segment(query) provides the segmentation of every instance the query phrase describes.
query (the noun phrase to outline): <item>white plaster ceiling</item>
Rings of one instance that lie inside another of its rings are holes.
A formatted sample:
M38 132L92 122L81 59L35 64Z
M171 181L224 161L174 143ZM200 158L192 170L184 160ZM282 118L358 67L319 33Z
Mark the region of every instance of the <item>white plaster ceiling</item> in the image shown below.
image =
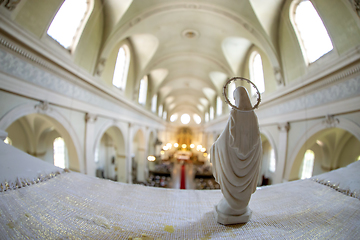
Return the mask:
M120 1L110 0L106 1L104 13L106 28L101 56L106 58L120 40L129 39L135 52L137 68L136 73L137 82L144 74L149 74L151 81L151 95L158 94L158 105L162 104L169 117L175 113L187 113L191 116L195 113L203 118L210 105L214 103L214 98L221 93L223 85L229 77L241 75L248 51L254 44L266 53L274 68L279 66L279 61L273 39L277 32L277 21L283 0L209 0L187 1L175 0L171 1L159 0L134 0ZM109 5L119 9L112 9Z

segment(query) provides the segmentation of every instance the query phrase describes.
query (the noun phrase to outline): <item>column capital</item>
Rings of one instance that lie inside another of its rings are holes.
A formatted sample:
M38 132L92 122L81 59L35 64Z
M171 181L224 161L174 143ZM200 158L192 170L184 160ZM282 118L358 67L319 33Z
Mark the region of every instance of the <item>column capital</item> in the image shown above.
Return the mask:
M275 81L276 79L277 86L283 86L285 85L284 80L282 75L281 70L279 67L275 67L273 70L275 77Z
M85 121L88 123L92 123L96 122L98 116L95 114L90 113L86 113L85 117Z
M288 132L290 128L290 124L287 122L283 123L278 123L278 130L281 132Z
M52 110L48 101L40 101L38 104L34 105L34 109L35 109L39 112L47 112Z
M326 115L324 121L323 119L322 124L327 125L325 126L329 128L336 127L340 122L341 121L333 116L335 115Z

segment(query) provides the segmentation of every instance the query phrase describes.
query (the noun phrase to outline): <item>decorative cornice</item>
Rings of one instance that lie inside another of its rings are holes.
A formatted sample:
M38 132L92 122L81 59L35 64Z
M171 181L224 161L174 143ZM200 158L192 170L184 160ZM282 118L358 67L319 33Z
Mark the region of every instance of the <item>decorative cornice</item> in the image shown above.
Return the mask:
M162 122L162 119L158 119L153 113L147 111L136 104L129 101L124 101L124 106L118 102L112 101L97 94L87 88L72 82L66 78L52 72L57 71L53 69L45 69L37 64L33 64L34 61L28 61L37 58L32 58L24 52L18 51L21 50L14 45L7 44L12 51L6 51L6 49L0 47L0 72L2 72L17 79L28 82L59 94L66 97L84 102L93 106L101 107L103 109L113 112L123 112L125 116L133 116L132 112L135 111L143 116L149 117L149 120L153 120L158 123ZM26 56L28 56L26 60L16 54L14 54L14 50L21 52ZM106 92L108 95L113 96L115 94ZM117 97L113 97L117 100L123 101ZM139 121L139 124L143 124L145 121ZM4 41L5 44L9 42Z
M54 77L61 76L62 79L69 79L76 82L80 80L102 92L117 100L116 105L124 106L122 104L126 106L125 108L132 109L158 123L162 123L162 119L155 116L141 107L137 106L137 104L128 99L124 96L116 91L110 89L103 84L99 83L98 79L81 70L80 68L76 68L74 64L69 64L69 61L61 61L60 56L55 56L53 52L49 52L49 47L43 49L43 42L39 44L39 40L34 38L10 20L6 19L4 16L0 15L0 21L4 28L3 30L16 39L28 46L37 53L41 54L45 59L49 59L50 63L40 57L35 56L35 54L27 51L10 40L5 37L0 35L0 45L12 51L6 51L15 57L19 58L18 55L31 64L31 62L36 63L36 65L32 64L34 68L38 65L52 71L45 74ZM69 72L64 74L63 69ZM70 77L68 73L73 74ZM80 89L85 90L85 87ZM41 70L45 73L47 71ZM0 55L1 53L1 47L0 49ZM121 104L118 104L120 100Z
M326 84L334 83L335 82L350 76L356 74L356 73L360 73L360 65L358 65L354 67L346 70L347 71L341 72L343 73L335 74L335 75L331 77L326 80L325 81Z
M0 36L0 45L1 45L18 54L25 58L42 66L48 69L51 69L50 65L48 64L44 61L34 56L28 52L5 39Z
M342 82L341 83L342 77L348 77L357 73L360 68L357 67L344 73L339 74L331 78L329 81L334 81L331 83L340 82L337 84L333 84L327 83L329 86L320 90L304 94L298 97L293 98L285 101L285 100L273 106L265 108L264 107L257 111L258 117L263 118L272 117L278 115L291 113L307 109L337 101L356 96L360 95L360 75ZM301 93L301 90L298 91Z

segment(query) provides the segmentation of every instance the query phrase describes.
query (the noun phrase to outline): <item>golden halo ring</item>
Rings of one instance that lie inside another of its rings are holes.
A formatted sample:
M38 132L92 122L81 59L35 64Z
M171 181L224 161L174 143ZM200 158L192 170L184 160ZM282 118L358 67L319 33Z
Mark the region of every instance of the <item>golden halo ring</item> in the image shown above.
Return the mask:
M234 77L230 79L229 79L225 84L223 88L223 95L225 99L225 102L231 106L234 110L235 109L239 111L246 112L254 111L252 110L257 109L260 104L261 100L261 96L259 91L255 84L251 81L248 79L241 77ZM236 106L232 104L228 98L226 92L227 94L227 86L232 82L237 80L240 80L245 81L252 85L256 90L257 96L257 101L256 105L253 106L251 110L242 110L240 109Z

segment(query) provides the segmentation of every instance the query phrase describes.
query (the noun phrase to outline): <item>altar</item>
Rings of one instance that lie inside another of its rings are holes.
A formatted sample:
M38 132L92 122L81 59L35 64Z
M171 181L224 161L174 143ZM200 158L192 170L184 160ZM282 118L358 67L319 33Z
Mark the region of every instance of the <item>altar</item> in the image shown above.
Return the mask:
M213 215L214 205L218 203L222 195L220 190L188 190L166 189L127 184L88 176L74 172L62 170L0 142L1 162L0 176L2 182L0 196L0 239L167 239L352 239L360 234L360 176L360 161L341 169L308 179L259 188L253 195L249 204L254 213L248 223L225 226L217 223ZM25 169L20 166L29 166Z

